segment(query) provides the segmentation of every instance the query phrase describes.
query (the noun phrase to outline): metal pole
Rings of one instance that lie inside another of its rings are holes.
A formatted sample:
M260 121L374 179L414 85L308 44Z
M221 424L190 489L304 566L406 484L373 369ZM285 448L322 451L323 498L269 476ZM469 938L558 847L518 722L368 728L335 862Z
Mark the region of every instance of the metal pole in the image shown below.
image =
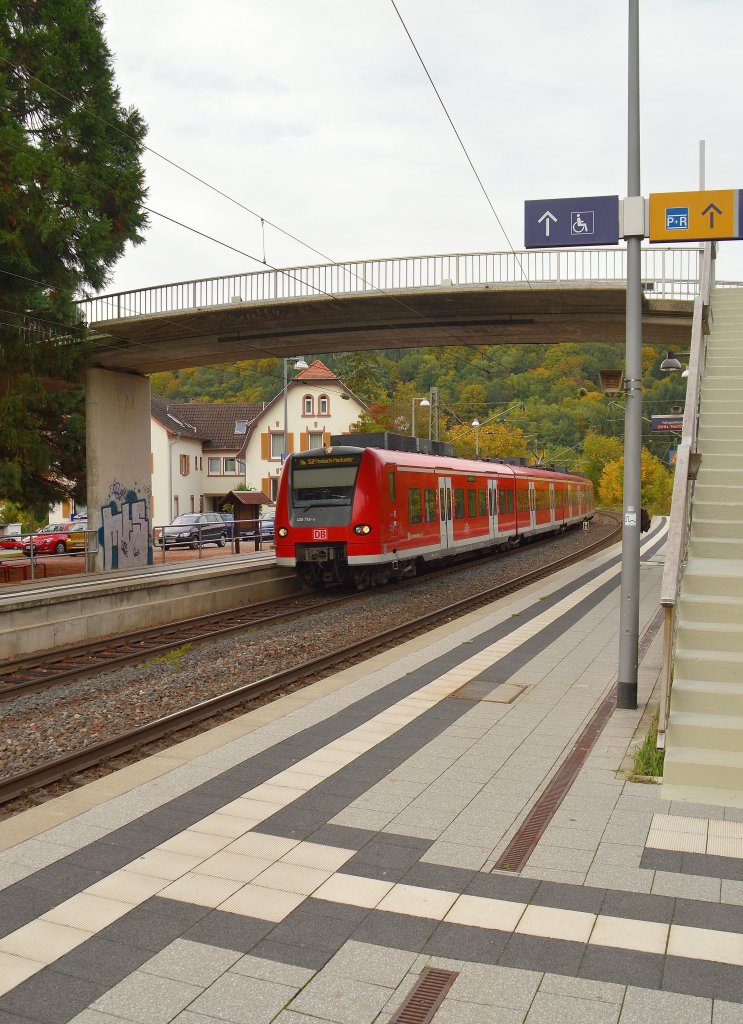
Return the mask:
M638 645L639 623L641 458L642 413L642 351L641 237L628 237L627 242L625 414L622 562L617 708L632 709L637 707ZM628 198L640 197L639 21L639 0L629 0L628 65Z
M705 191L705 140L699 140L699 191Z
M281 459L282 467L288 453L288 394L288 359L284 356L283 361L283 422L282 461Z
M414 438L416 436L415 429L415 403L416 399L414 397L411 402L411 433Z

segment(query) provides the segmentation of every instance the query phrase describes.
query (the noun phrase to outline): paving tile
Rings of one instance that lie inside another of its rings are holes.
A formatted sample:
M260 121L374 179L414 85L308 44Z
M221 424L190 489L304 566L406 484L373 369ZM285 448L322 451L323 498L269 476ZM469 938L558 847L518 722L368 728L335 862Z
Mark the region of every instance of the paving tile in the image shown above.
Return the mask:
M513 934L508 942L499 960L500 966L519 967L532 970L577 976L579 971L585 948L583 943L578 942L562 941L524 935Z
M341 873L336 873L319 887L314 893L315 898L351 904L355 906L372 908L376 907L392 888L393 883L383 880L358 877Z
M189 1006L190 1011L212 1017L241 1024L266 1024L288 1004L297 992L296 988L250 977L230 973L222 976Z
M578 911L570 911L532 904L526 908L517 925L515 931L520 934L545 938L563 939L575 942L587 942L595 922L595 914Z
M416 954L405 950L381 947L350 940L343 945L330 962L326 970L334 972L343 976L393 989L400 985L415 961Z
M676 899L673 920L674 924L703 928L710 928L737 933L743 933L743 910L735 906L720 906L696 900Z
M269 981L299 989L305 985L313 976L315 972L306 968L277 962L252 955L244 955L230 968L231 972L254 978Z
M282 921L294 910L304 902L304 894L260 886L256 884L248 884L243 886L220 904L220 909L227 912L274 922Z
M541 973L526 971L517 971L510 968L473 963L462 965L458 976L455 980L450 992L452 998L461 1001L487 1004L491 1006L508 1006L516 1009L527 1010L532 1002L541 980Z
M432 918L436 920L442 920L458 897L458 893L444 890L434 890L420 886L397 883L392 888L382 899L377 906L378 911L387 911L419 917Z
M0 997L40 971L45 966L42 962L33 960L27 957L0 951Z
M556 884L550 881L542 881L533 897L533 903L537 905L596 914L601 908L605 898L605 892L604 888Z
M132 907L129 903L108 899L83 892L69 899L41 916L39 920L81 928L92 933L100 930L131 911Z
M425 919L374 910L368 916L353 932L352 937L356 941L393 948L401 948L420 952L434 931L437 922L432 919Z
M459 897L443 919L449 923L494 929L505 932L513 931L526 908L526 904L514 902L509 902L463 894Z
M331 877L332 872L278 861L254 877L254 883L259 886L308 895L312 893Z
M186 830L170 838L160 845L160 849L191 855L203 860L213 855L233 841L229 837L213 835Z
M162 898L215 908L240 889L244 882L232 879L228 879L201 874L191 873L170 884L159 893Z
M547 992L621 1005L624 999L625 987L614 983L604 983L582 978L567 977L548 973L544 975L539 988L540 992Z
M662 871L656 871L652 887L653 894L681 897L718 903L720 899L721 889L721 882L719 878L707 878L699 876L684 875Z
M322 969L331 958L335 951L313 947L308 947L270 941L265 939L253 946L252 955L264 959L308 969L314 973Z
M526 1018L526 1024L598 1024L617 1024L621 1006L609 1003L540 991L536 995Z
M743 1019L743 1009L739 1003L729 1002L715 998L713 1005L712 1024L739 1024Z
M168 884L165 879L144 874L131 872L121 869L88 887L85 891L95 896L99 896L112 900L125 902L135 906L147 900L165 888Z
M0 998L0 1024L13 1024L16 1020L23 1023L42 1021L46 1024L64 1024L85 1009L105 991L104 986L81 979L59 974L55 970L47 969L29 979Z
M193 875L201 876L203 875L243 882L248 882L267 869L274 862L269 859L245 855L226 848L194 867Z
M191 1003L203 991L199 986L143 973L139 971L126 978L93 1003L92 1008L142 1024L167 1024L179 1012Z
M670 992L651 991L644 988L628 987L620 1018L620 1024L645 1024L649 1021L671 1021L675 1024L710 1024L712 1007L710 999L697 998Z
M601 908L601 913L610 916L630 918L665 923L670 923L673 918L676 905L676 901L672 898L627 892L607 889Z
M53 963L55 972L81 978L96 984L112 986L140 967L150 956L150 951L134 946L108 940L96 935Z
M93 932L39 919L28 924L0 940L0 951L46 964L50 964L91 937Z
M669 924L659 923L598 915L590 940L590 944L615 948L622 948L645 953L665 954L669 931Z
M208 912L205 908L196 905L172 902L167 900L156 900L140 906L102 931L98 937L107 941L149 950L153 953L158 952L186 931Z
M655 955L595 946L589 946L585 953L578 972L580 977L601 982L609 982L621 985L633 984L651 989L659 989L663 975L664 957Z
M668 945L668 955L727 964L743 967L743 935L714 929L692 928L681 925L671 924Z
M312 842L302 842L283 855L281 859L281 863L291 864L333 872L337 871L352 857L356 854L356 850L326 846Z
M145 961L140 968L142 972L206 988L241 959L241 953L233 950L227 950L185 940L177 939L155 956Z
M343 1024L371 1024L393 993L394 989L347 978L340 985L337 979L321 974L310 982L292 1002L291 1009Z
M527 1011L507 1008L502 1006L493 1006L462 1002L454 999L447 995L446 999L437 1012L435 1018L436 1024L523 1024L526 1018ZM389 1017L385 1018L379 1017L379 1024L385 1024Z
M459 959L479 964L495 964L500 958L510 938L508 933L471 926L463 926L445 921L439 925L422 948L424 952L434 958L445 958L455 951Z

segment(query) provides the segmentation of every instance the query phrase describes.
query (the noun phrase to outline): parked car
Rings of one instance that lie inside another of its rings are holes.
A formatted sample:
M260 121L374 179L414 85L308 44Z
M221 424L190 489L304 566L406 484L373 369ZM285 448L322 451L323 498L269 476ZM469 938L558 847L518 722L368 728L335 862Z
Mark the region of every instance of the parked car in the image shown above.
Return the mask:
M258 525L258 531L262 539L273 539L275 530L275 509L269 509L262 513L259 518Z
M32 541L34 554L62 554L74 548L78 550L84 550L84 537L82 532L83 528L80 523L63 523L61 524L49 524L32 535L24 535L22 551L26 556L30 556Z
M231 540L234 536L235 520L233 513L223 512L219 513L220 517L225 522L225 534L226 538Z
M170 525L163 528L162 534L156 543L163 545L166 550L171 547L186 546L197 549L200 544L213 543L220 547L224 547L226 542L226 527L224 521L218 513L190 513L177 516Z
M24 538L19 534L0 535L0 549L11 550L22 550Z

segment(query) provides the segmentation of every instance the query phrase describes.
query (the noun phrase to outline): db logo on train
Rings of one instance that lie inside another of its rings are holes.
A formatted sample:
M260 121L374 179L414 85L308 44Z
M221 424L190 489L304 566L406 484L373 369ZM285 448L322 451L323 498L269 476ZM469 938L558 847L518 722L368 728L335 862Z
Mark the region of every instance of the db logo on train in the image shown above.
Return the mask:
M313 540L328 540L328 531L325 529L313 529Z

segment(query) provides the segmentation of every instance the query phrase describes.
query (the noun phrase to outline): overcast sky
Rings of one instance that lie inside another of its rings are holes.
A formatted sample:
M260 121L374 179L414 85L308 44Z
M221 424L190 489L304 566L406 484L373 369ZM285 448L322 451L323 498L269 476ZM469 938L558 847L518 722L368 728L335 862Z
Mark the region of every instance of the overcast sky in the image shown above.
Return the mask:
M100 0L123 103L137 106L149 126L148 145L334 260L509 249L509 245L483 195L389 0L158 0ZM526 199L626 193L627 1L612 0L397 0L398 6L461 135L514 248L523 248L523 204ZM699 139L706 139L708 188L743 187L743 136L741 132L743 8L739 0L641 0L642 194L699 187ZM129 249L117 267L107 292L259 269L261 264L153 216L145 245ZM149 153L145 157L150 206L261 260L263 253L261 221ZM273 265L290 266L326 262L315 253L266 226L264 255ZM743 279L743 241L722 243L717 277Z

